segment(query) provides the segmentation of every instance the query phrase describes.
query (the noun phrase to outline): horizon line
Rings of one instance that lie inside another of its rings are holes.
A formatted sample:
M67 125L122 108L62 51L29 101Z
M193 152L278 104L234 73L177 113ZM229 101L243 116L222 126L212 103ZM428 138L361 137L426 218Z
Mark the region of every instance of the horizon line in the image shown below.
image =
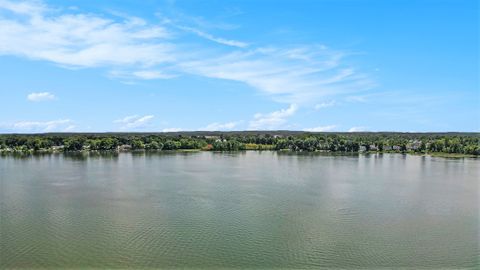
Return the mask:
M0 133L0 136L5 135L47 135L51 134L54 135L59 134L57 135L66 134L64 135L77 134L81 135L84 134L152 134L173 134L196 133L265 133L283 133L290 132L295 133L318 134L351 134L374 133L386 133L409 134L453 134L457 133L470 134L479 134L480 136L480 131L318 131L290 130L233 130L225 131L217 130L213 131L197 130L187 130L183 131L170 131L166 132L160 131L104 131L94 132L96 131L89 132L85 131L71 132L42 132L34 133L36 132L28 133L15 132L9 133Z

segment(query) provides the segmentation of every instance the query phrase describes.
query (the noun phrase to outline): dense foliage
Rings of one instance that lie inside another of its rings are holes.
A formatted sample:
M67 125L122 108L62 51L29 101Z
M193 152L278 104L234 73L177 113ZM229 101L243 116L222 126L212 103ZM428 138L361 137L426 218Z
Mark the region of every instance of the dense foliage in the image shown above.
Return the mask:
M337 152L407 152L430 153L453 153L475 155L480 155L480 134L476 133L326 133L280 132L233 132L229 133L211 132L203 134L198 132L143 134L139 133L129 134L112 133L98 134L11 134L0 135L0 152L49 152L72 151L117 151L140 150L202 150L225 151L250 150L277 150Z

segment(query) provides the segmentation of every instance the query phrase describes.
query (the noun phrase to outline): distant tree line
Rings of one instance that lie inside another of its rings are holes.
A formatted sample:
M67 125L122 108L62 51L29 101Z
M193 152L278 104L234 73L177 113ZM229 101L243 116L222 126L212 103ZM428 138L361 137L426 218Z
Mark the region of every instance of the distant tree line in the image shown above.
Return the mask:
M283 150L312 152L316 151L327 152L405 152L428 153L453 153L473 155L480 155L480 134L476 133L414 133L301 133L285 134L267 133L237 132L235 133L216 133L207 135L197 134L137 134L120 133L92 134L10 134L0 135L0 152L39 152L104 151L155 150L200 150L223 151L254 150Z

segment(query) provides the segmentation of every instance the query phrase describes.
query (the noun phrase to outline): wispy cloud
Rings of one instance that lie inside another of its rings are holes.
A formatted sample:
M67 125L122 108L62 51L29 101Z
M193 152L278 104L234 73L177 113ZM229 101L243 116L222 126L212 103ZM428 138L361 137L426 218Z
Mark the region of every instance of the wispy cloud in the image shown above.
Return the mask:
M324 102L317 104L314 106L315 110L319 110L325 108L331 107L337 104L336 103L336 102L332 100L333 101L325 102Z
M181 128L166 128L161 131L163 132L179 132L184 130Z
M297 104L291 104L287 109L283 109L266 114L258 113L254 115L254 119L249 123L249 130L268 130L281 128L287 121L287 118L295 114L298 108Z
M368 98L365 96L350 96L346 97L346 99L347 102L359 103L363 103L367 102Z
M0 7L7 10L20 14L34 14L43 12L47 10L47 7L42 3L38 1L37 2L17 1L0 0Z
M27 95L27 100L35 102L45 101L54 100L56 99L55 95L51 93L47 92L35 92Z
M169 74L166 73L162 71L152 70L142 70L140 71L135 71L133 72L133 76L137 77L137 78L149 80L154 79L168 79L176 77L175 75Z
M329 125L325 126L321 126L310 128L303 129L304 131L313 132L320 132L333 131L338 126L334 125Z
M34 132L32 133L41 132L55 132L70 131L74 129L73 121L69 119L58 119L60 120L42 121L20 121L10 124L4 124L0 126L0 128L8 132Z
M366 127L358 126L360 127L353 127L348 130L348 132L359 132L366 131L369 129Z
M204 127L198 129L198 130L211 131L219 131L232 130L237 127L240 122L232 122L222 123L214 122L216 123L212 123Z
M223 56L209 57L199 60L179 63L180 67L186 72L213 78L232 80L242 82L270 96L277 101L285 103L295 103L299 104L311 102L323 97L328 96L350 93L367 89L374 84L368 77L343 64L342 60L346 55L341 52L332 51L322 46L307 46L292 48L261 48L245 51L235 51Z
M236 47L243 48L247 47L249 45L248 43L235 40L231 40L214 36L208 33L204 32L192 27L178 26L178 28L179 28L186 31L191 32L201 37L214 42L225 45L230 46Z
M38 1L17 1L0 0L0 55L12 55L51 62L70 68L80 68L103 67L108 69L110 76L117 76L123 79L167 79L183 74L237 81L248 85L279 102L290 104L315 103L327 96L352 94L372 87L374 83L369 77L347 63L348 52L331 49L323 45L299 45L291 46L280 44L263 47L257 47L242 41L215 36L192 26L185 27L179 22L153 24L134 16L111 16L103 14L83 13L79 10L64 10L50 7ZM177 34L179 30L187 34L193 34L227 46L221 49L217 47L180 38Z
M128 65L150 66L165 63L174 60L171 51L174 47L168 43L169 34L167 30L160 26L154 26L138 23L141 19L135 20L127 19L123 21L119 21L88 13L69 13L59 14L58 10L50 9L40 2L15 2L4 0L0 2L0 11L9 11L17 16L5 16L0 13L0 54L8 54L49 61L62 65L77 67L90 67Z
M115 69L109 71L107 76L113 79L117 79L126 84L136 84L140 80L148 80L167 79L171 79L179 76L176 73L153 69L153 70L148 69L144 70L133 70L128 68L124 69L119 69L115 68Z
M66 132L70 132L75 131L76 127L75 125L70 125L66 127L66 129L65 127L63 131Z
M130 115L132 116L127 116L121 119L115 120L114 123L121 124L122 124L121 129L124 130L129 130L142 129L148 127L151 121L154 117L154 115L144 115L146 116Z

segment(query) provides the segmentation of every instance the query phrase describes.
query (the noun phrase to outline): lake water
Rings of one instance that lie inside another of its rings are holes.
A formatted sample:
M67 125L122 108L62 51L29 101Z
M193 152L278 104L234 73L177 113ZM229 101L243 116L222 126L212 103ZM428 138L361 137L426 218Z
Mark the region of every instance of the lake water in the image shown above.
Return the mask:
M480 159L451 159L394 154L342 156L306 154L287 154L268 152L210 153L124 153L116 155L47 155L23 157L0 156L0 268L131 268L323 268L453 268L479 268L479 197Z

